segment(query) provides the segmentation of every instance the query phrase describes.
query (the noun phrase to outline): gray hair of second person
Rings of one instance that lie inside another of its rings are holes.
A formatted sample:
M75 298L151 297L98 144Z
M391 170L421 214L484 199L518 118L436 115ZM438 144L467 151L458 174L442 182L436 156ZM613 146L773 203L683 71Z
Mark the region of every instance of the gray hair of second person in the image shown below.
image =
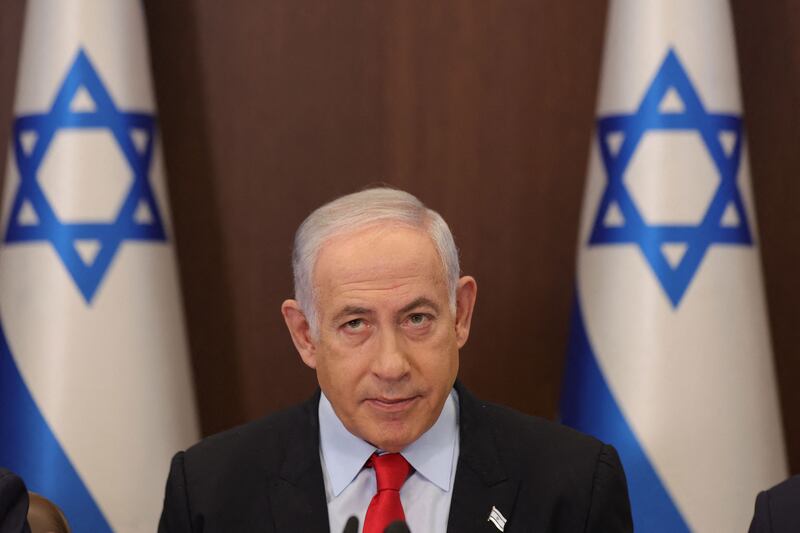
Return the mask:
M309 324L311 336L317 339L319 331L318 312L313 276L315 265L320 251L326 242L333 237L383 223L393 223L426 231L433 242L441 260L448 285L450 310L455 314L456 300L456 289L460 273L458 253L452 234L446 222L437 212L428 208L412 194L396 189L382 187L368 189L340 197L316 209L305 219L296 232L292 257L295 297Z

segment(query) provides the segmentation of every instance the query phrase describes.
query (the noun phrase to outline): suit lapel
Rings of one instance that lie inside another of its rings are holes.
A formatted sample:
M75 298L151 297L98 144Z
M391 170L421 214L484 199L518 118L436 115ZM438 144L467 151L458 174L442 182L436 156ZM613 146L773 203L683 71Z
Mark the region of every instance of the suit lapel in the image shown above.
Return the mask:
M492 428L480 416L480 402L457 381L455 387L459 395L459 429L460 435L459 456L448 522L448 533L479 532L496 532L500 529L488 518L494 508L506 519L511 519L519 481L508 473L501 462ZM288 440L289 445L279 474L269 479L270 505L276 532L329 532L329 523L322 471L319 455L318 393L304 405L304 420L299 420Z
M494 508L501 514L496 520L502 525L504 519L511 519L514 504L518 489L519 481L508 474L500 460L492 428L481 419L480 412L481 407L477 399L458 382L454 385L459 394L460 424L460 449L448 524L448 533L457 533L465 531L486 532L497 532L502 530L488 519Z
M316 395L304 405L304 419L298 422L289 436L286 453L279 475L269 479L269 488L271 512L274 519L276 532L328 532L329 524L323 478L319 454L319 431L318 414L319 390Z

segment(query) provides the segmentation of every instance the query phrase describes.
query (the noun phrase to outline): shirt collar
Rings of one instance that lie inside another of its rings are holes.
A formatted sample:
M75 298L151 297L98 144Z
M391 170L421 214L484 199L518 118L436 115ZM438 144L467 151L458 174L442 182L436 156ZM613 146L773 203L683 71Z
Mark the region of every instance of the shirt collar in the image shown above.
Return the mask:
M334 497L339 495L355 478L361 470L369 457L379 449L350 433L336 415L327 397L322 392L319 403L320 445L323 467L326 469ZM418 473L446 492L450 490L451 474L454 467L454 452L458 436L458 393L453 389L445 402L443 409L433 426L401 452Z

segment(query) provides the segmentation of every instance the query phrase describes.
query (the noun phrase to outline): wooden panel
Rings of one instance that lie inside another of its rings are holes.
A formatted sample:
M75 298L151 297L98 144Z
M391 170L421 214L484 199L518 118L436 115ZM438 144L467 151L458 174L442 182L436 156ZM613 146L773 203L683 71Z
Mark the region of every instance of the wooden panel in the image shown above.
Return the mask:
M800 217L800 151L797 146L800 135L800 34L797 30L800 20L800 4L787 0L771 2L768 9L760 2L736 0L732 2L737 33L737 42L745 110L745 123L755 195L767 295L786 438L792 472L800 474L800 386L800 329L798 323L800 296Z
M549 418L556 414L573 287L575 243L602 46L605 2L521 1L348 1L324 3L311 0L226 2L177 0L145 1L199 404L204 433L211 433L305 398L315 386L314 373L302 366L283 327L279 303L291 294L290 251L293 231L306 214L326 200L379 181L405 188L442 213L451 226L461 249L463 270L478 277L479 295L473 334L462 355L462 379L480 395ZM800 393L793 383L800 381L800 329L794 324L800 288L796 271L800 253L800 221L795 215L800 194L800 152L794 146L800 135L800 8L786 0L775 1L767 11L755 0L733 1L763 255L788 447L793 471L800 472ZM23 3L7 2L0 5L0 102L0 124L9 122ZM7 128L1 129L0 143L7 143Z
M8 2L0 4L0 71L2 75L0 79L0 168L3 172L0 176L0 184L4 183L8 153L9 141L13 108L13 102L16 85L16 77L17 67L24 15L24 1ZM0 188L1 195L4 189Z
M604 4L578 10L560 2L415 2L343 2L333 7L314 2L241 3L236 11L216 1L190 4L148 3L167 155L178 233L197 231L195 199L174 164L185 165L193 149L196 124L181 124L172 95L200 91L204 107L209 170L195 169L193 179L211 180L216 195L213 218L219 219L225 281L210 281L229 288L236 362L245 418L305 397L315 385L313 373L302 366L290 343L278 311L281 300L291 294L289 255L293 231L305 215L326 200L380 180L412 191L441 213L450 223L462 251L463 269L479 278L479 303L473 335L462 357L462 378L480 394L549 417L556 409L573 282L574 246L594 105L603 31ZM189 306L200 391L205 381L221 388L224 376L203 377L221 357L194 339L214 329L218 309L199 311ZM208 267L182 264L188 295L207 277ZM201 64L193 73L183 67L174 72L171 57L192 56L192 41ZM203 414L206 430L220 425Z

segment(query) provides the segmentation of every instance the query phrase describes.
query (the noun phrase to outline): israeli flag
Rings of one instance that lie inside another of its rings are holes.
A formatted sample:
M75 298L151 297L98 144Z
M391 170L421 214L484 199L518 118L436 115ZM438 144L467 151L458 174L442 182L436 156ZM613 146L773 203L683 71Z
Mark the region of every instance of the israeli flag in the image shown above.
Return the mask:
M616 445L627 473L636 532L746 531L757 492L783 479L787 472L757 240L756 219L748 165L731 14L725 0L611 0L594 139L592 144L578 246L576 298L561 408L563 422Z
M51 499L63 509L74 532L153 531L157 525L171 453L195 441L198 434L167 198L141 2L134 0L28 0L2 209L0 252L0 464L21 474L30 489Z

